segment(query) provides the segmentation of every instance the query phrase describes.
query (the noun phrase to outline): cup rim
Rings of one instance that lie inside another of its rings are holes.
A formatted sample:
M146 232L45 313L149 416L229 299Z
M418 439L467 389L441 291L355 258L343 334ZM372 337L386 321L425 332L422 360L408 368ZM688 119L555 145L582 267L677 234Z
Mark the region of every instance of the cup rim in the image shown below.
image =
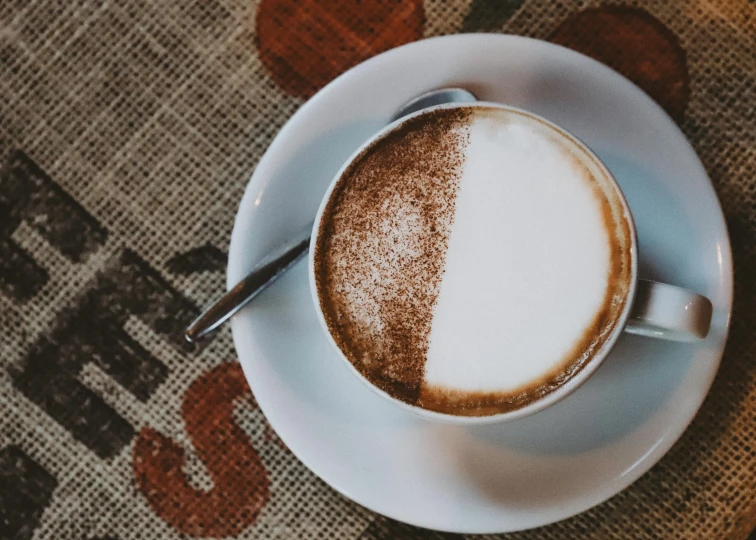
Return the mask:
M624 194L615 177L601 159L579 138L564 128L539 115L520 108L494 102L478 101L471 103L451 103L432 106L400 118L388 124L361 144L345 161L331 181L322 198L314 222L310 242L308 260L308 277L310 292L320 326L335 351L355 376L373 391L412 414L435 422L464 425L494 424L526 417L541 411L561 401L583 385L599 368L611 351L627 325L637 289L638 267L637 233L632 214ZM410 120L437 110L464 108L496 108L525 116L540 121L557 132L585 152L614 188L617 195L629 228L631 269L629 288L625 305L611 334L597 352L575 376L551 393L518 409L484 416L466 416L437 412L404 402L376 386L357 369L340 348L330 331L321 308L314 268L314 255L323 214L335 188L344 173L354 161L373 145Z

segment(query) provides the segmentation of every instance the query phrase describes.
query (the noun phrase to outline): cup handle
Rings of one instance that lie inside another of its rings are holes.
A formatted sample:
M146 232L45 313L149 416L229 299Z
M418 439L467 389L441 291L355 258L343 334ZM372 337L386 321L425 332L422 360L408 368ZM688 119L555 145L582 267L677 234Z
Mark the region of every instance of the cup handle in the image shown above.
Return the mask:
M679 287L647 280L638 280L634 304L625 330L629 333L679 342L691 342L701 340L707 336L712 316L712 305L709 299L693 292Z

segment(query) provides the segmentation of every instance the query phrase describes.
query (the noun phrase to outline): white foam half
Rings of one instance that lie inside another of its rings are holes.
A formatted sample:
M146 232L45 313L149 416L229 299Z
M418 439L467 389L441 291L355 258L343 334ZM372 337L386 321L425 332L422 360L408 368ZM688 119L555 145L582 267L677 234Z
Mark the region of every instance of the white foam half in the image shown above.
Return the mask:
M475 116L472 123L440 290L433 317L425 369L425 384L466 391L512 391L535 382L561 364L582 336L603 304L608 285L611 245L602 218L601 207L591 185L592 181L566 147L547 136L548 128L532 120Z

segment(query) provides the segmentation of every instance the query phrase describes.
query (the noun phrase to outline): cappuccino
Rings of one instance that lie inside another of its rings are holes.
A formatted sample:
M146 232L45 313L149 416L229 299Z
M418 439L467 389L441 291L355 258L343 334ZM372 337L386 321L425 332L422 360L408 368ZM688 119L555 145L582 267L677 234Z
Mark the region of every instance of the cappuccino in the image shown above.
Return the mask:
M317 296L329 330L339 348L366 379L395 398L429 410L458 415L489 415L521 408L565 384L596 355L615 328L627 302L631 280L631 228L615 186L602 167L580 144L552 125L520 111L484 106L441 108L406 120L364 149L340 175L322 215L315 244L314 265Z

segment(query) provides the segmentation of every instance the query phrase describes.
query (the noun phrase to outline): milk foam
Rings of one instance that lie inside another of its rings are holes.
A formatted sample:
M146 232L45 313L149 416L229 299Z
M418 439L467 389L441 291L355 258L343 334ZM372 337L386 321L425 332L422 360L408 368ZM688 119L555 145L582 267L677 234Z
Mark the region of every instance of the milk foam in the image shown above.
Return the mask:
M604 304L611 264L611 249L593 179L563 143L549 136L548 129L533 120L477 114L472 117L441 284L432 320L423 385L470 392L512 391L533 384L561 368Z

